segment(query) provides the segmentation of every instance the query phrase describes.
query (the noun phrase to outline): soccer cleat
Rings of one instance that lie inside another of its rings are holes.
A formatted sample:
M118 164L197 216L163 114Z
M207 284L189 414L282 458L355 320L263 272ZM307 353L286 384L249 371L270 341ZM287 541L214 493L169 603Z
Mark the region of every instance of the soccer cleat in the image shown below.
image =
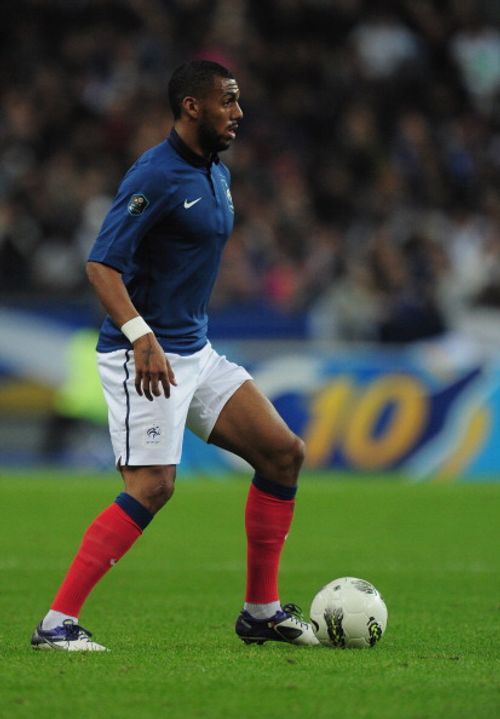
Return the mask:
M92 633L72 621L67 619L62 625L49 630L42 629L42 622L40 622L33 634L31 640L32 649L43 650L53 649L67 651L107 651L106 647L90 640Z
M241 612L236 622L235 630L237 635L247 644L262 644L267 641L279 641L304 646L318 645L319 642L315 635L311 624L305 622L300 608L294 604L286 604L272 617L266 620L255 620L245 609Z

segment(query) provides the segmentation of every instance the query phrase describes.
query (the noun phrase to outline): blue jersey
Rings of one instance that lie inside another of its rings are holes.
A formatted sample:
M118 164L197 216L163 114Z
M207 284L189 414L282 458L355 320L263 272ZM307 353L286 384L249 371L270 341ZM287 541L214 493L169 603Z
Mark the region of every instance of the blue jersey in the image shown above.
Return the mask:
M173 129L168 139L144 153L126 173L89 256L89 260L102 263L119 271L137 310L150 326L165 351L188 355L202 348L207 342L207 305L219 268L222 251L233 227L234 212L230 189L230 172L217 156L207 162L188 148ZM97 347L98 351L105 352L130 347L130 343L108 315L103 322Z

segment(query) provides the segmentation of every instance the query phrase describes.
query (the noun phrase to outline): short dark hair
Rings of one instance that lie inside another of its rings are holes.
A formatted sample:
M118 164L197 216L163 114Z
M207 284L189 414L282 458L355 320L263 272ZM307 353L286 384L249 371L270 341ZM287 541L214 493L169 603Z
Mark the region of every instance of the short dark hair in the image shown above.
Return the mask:
M168 94L170 106L175 120L181 117L181 112L182 102L185 97L190 96L201 98L207 94L213 87L213 81L215 77L234 79L234 75L225 67L216 62L205 60L194 60L183 64L175 69L168 84Z

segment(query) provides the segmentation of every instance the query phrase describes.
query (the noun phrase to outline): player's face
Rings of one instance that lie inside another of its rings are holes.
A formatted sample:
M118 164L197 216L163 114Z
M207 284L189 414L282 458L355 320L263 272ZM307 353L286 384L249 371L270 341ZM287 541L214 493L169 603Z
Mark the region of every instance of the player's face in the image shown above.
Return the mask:
M243 116L239 101L240 92L236 80L217 77L214 80L214 87L200 103L200 111L198 127L198 135L201 146L206 153L218 152L228 149L231 143L235 139L239 121Z

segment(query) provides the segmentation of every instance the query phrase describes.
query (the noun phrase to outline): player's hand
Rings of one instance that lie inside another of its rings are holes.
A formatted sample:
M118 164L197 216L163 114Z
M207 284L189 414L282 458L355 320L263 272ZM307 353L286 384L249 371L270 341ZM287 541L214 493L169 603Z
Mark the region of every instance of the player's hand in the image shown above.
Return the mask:
M135 341L133 345L136 372L135 377L135 387L138 394L152 401L154 396L159 397L163 393L167 399L170 395L170 385L177 385L174 373L162 348L153 333L148 333Z

